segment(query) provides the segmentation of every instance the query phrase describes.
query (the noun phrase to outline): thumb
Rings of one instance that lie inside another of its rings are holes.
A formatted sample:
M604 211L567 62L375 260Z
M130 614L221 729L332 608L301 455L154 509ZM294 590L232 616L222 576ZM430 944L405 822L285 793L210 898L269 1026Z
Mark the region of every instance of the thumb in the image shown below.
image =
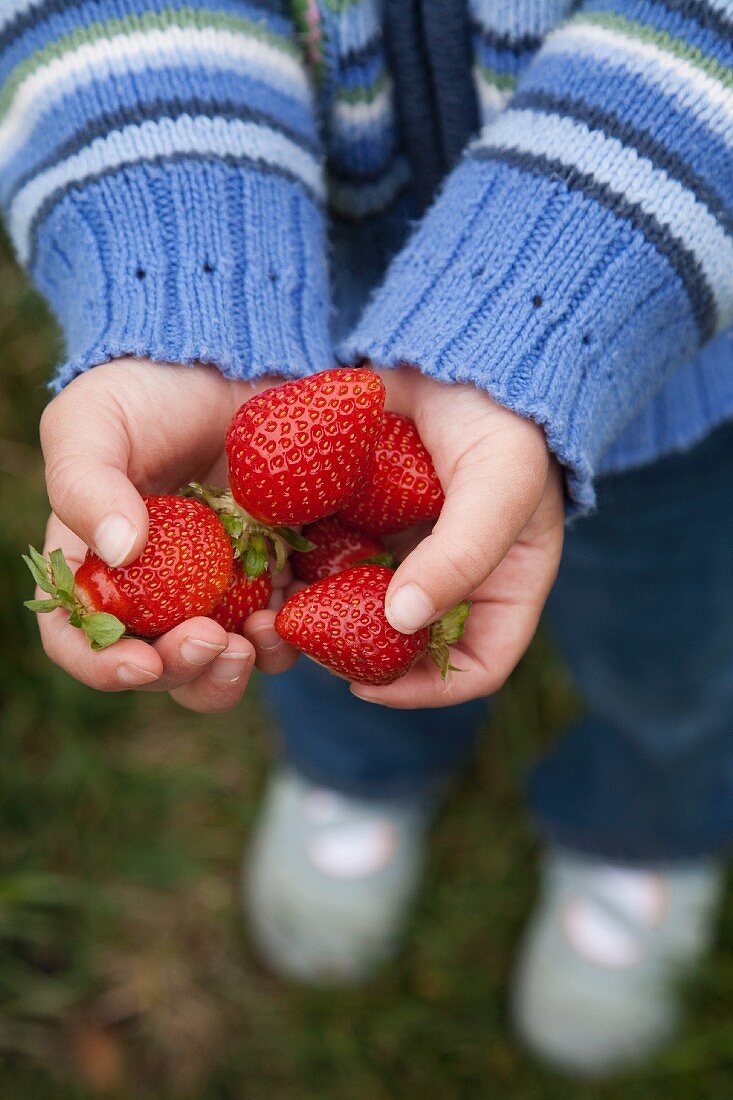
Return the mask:
M127 564L141 553L147 540L148 514L144 501L127 476L129 457L129 442L122 416L117 407L106 398L104 392L95 394L85 387L74 388L73 384L50 403L42 416L40 430L46 468L47 491L52 509L59 519L111 566Z
M459 458L445 487L445 503L432 533L419 543L397 570L388 590L386 601L386 615L392 626L405 633L411 633L427 625L460 601L468 599L502 561L537 508L547 479L548 463L546 444L539 449L532 438L528 447L522 435L511 441L503 432L500 447L491 441L476 445Z

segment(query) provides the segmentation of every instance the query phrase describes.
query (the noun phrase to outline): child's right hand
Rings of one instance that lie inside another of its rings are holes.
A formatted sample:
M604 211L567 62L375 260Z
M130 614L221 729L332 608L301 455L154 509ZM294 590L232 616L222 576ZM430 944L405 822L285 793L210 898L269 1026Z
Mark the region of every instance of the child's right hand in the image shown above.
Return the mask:
M80 564L88 545L111 565L124 565L139 555L147 539L147 510L140 494L172 492L191 479L225 484L224 437L233 412L244 401L273 381L244 382L227 380L211 366L184 367L126 359L99 366L74 380L45 410L41 423L41 440L46 462L47 490L53 511L47 528L45 552L60 546L74 570ZM92 651L82 632L70 626L63 610L38 617L43 644L50 658L81 682L104 691L136 689L169 691L178 702L194 710L212 712L227 710L241 698L255 664L265 672L282 672L296 657L274 632L272 611L258 612L249 619L246 637L227 633L211 619L197 618L183 623L152 643L126 638L99 652ZM275 581L282 587L287 574Z

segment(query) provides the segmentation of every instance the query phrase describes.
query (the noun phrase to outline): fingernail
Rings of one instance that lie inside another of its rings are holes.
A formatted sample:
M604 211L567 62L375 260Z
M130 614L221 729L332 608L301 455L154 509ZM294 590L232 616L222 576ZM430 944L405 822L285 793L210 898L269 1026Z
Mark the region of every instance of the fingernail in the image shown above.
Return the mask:
M159 675L132 663L125 663L117 667L117 677L119 681L127 686L141 686L144 684L151 683L159 679Z
M117 513L111 513L99 525L95 533L93 541L95 552L108 564L113 567L119 566L128 555L137 537L138 531L127 518Z
M361 701L375 705L385 705L381 699L375 698L368 694L364 694L358 689L352 686L349 690L353 696Z
M386 616L391 625L397 630L403 633L412 633L427 625L434 613L434 608L426 595L420 587L415 584L411 583L399 589L391 598L386 606Z
M268 626L252 634L256 645L259 650L265 652L269 652L279 648L282 644L282 640L274 627Z
M242 678L252 661L252 654L233 653L229 654L225 653L218 657L211 665L211 676L214 681L223 684L233 684Z
M179 652L183 660L192 665L203 666L211 662L215 656L226 648L226 643L218 643L188 638L181 644Z

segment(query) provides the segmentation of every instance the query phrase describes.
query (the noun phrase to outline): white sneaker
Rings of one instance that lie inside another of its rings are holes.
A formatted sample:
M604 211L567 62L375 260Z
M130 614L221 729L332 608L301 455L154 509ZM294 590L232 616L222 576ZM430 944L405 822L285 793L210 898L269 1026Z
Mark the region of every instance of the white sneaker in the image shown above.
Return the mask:
M526 936L514 980L513 1003L515 1025L521 1040L541 1057L570 1072L601 1076L648 1058L674 1035L681 1018L678 980L701 960L712 944L714 920L722 888L722 867L713 861L670 866L659 870L634 869L557 851L546 857L541 898Z
M245 900L255 947L270 967L280 974L316 985L360 983L397 950L400 933L419 881L423 860L424 840L431 809L425 799L378 800L357 799L316 786L294 772L282 770L272 776L245 872Z

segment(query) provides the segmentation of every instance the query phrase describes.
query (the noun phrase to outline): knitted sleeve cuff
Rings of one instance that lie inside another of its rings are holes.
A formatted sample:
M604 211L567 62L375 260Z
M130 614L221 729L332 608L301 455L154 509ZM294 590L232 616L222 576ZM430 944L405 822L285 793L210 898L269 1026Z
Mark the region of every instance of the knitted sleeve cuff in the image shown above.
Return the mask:
M498 402L544 426L549 445L566 468L570 511L587 510L594 506L593 475L599 459L619 431L675 367L693 356L700 340L700 315L672 255L654 243L623 207L623 198L592 195L577 177L535 171L524 161L487 152L465 159L448 180L445 189L391 269L340 354L345 360L366 356L382 367L411 363L428 375L450 382L472 382L486 389Z
M328 290L322 210L300 184L285 176L231 164L224 159L141 164L127 167L68 192L47 212L34 234L29 269L42 292L46 295L64 330L68 355L53 384L58 389L92 366L126 354L185 364L201 362L216 365L228 378L252 378L268 373L304 375L329 366Z

